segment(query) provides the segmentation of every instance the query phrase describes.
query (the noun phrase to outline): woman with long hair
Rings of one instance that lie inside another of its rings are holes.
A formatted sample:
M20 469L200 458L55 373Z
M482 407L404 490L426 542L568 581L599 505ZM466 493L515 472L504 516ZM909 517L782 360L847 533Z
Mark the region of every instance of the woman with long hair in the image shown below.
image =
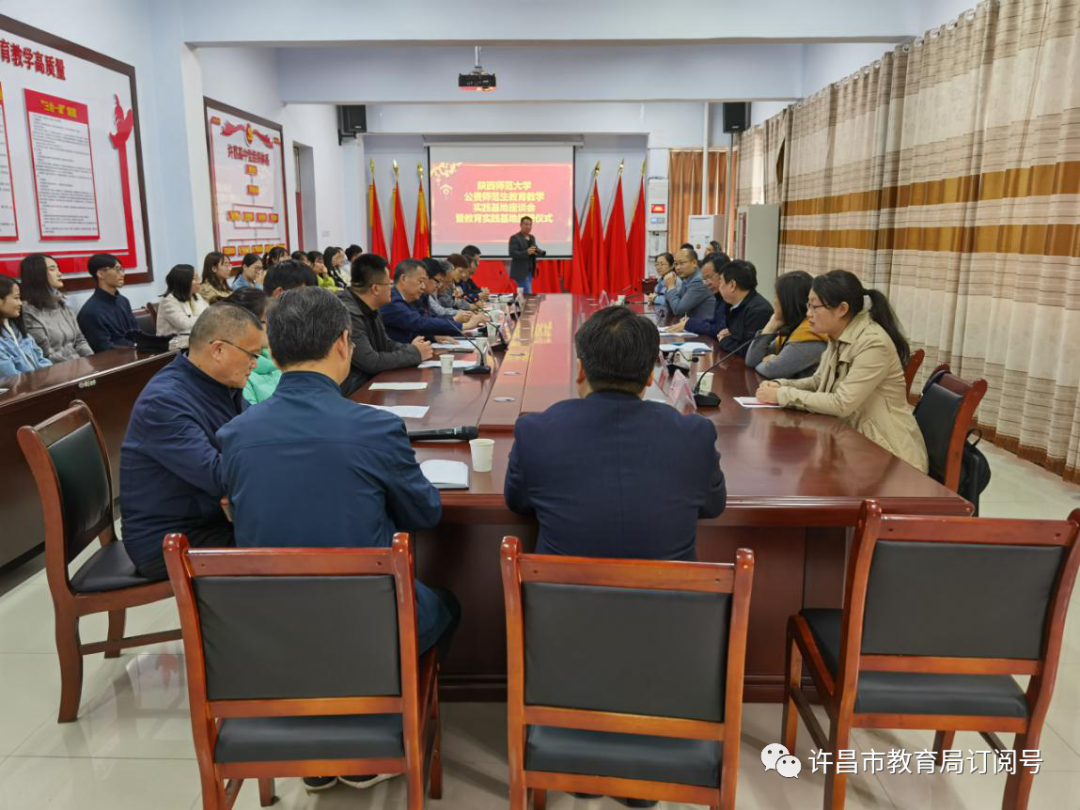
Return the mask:
M857 276L845 270L836 270L814 278L808 300L808 321L813 331L828 337L828 345L813 377L767 381L758 388L757 398L783 406L837 417L873 441L925 473L928 468L928 458L924 440L907 399L904 369L910 356L910 348L886 296L878 290L864 288Z
M318 280L318 286L334 290L338 289L334 280L329 273L324 257L324 254L317 251L310 251L307 255L307 262L315 272Z
M791 271L781 275L775 282L774 314L747 351L746 364L768 379L798 379L812 374L826 348L827 338L811 329L807 318L808 300L812 285L813 276L803 271ZM774 337L770 340L765 337L769 335Z
M32 338L24 330L21 317L23 304L20 291L20 286L16 280L6 275L0 275L0 377L12 376L53 365Z
M233 274L233 268L227 256L223 253L214 251L207 254L204 259L201 277L201 287L198 293L208 305L213 303L220 298L227 298L231 293L230 281Z
M267 270L274 265L288 259L290 255L287 249L281 246L275 246L268 251L263 259L263 266Z
M344 289L347 285L341 273L346 261L346 257L344 252L341 247L331 246L325 249L323 255L323 259L328 275L333 281L335 287ZM320 282L320 286L326 286Z
M265 264L262 257L255 253L248 253L243 258L240 271L234 280L232 286L233 292L248 286L253 286L261 290L266 269L269 265Z
M201 287L200 280L193 266L188 264L179 264L174 266L166 276L167 291L162 295L156 320L156 333L160 336L175 336L169 348L178 349L187 348L190 334L198 318L206 309L208 305L198 294Z
M35 342L47 358L54 363L90 356L93 351L79 327L74 313L61 291L63 287L63 278L55 258L46 254L32 254L23 258L20 266L22 305L22 323L26 332Z

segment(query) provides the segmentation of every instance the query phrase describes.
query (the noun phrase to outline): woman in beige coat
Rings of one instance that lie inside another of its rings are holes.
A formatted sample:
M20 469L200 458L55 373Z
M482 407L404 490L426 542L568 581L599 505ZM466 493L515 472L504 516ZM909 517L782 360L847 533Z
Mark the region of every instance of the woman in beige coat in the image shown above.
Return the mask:
M809 298L808 320L813 331L827 336L829 341L816 372L811 378L768 381L759 386L757 398L783 406L837 417L870 439L923 472L928 471L928 458L924 441L907 399L904 368L910 356L910 349L885 295L879 291L866 289L854 274L839 269L814 278Z
M170 344L170 349L183 349L188 347L190 333L200 315L207 309L208 305L199 295L200 279L192 265L180 264L173 267L166 277L167 290L161 299L156 320L156 331L158 336L174 336Z

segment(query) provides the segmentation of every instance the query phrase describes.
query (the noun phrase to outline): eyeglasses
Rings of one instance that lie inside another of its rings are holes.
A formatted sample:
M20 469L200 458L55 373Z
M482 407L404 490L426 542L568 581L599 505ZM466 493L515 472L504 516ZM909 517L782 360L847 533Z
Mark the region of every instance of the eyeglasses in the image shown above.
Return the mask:
M260 358L260 354L251 352L227 340L219 339L217 342L228 345L242 352L248 356L250 362L253 364L257 363Z
M822 304L815 304L808 302L807 306L809 310L813 310L815 311L823 308L828 309L832 309L826 305Z

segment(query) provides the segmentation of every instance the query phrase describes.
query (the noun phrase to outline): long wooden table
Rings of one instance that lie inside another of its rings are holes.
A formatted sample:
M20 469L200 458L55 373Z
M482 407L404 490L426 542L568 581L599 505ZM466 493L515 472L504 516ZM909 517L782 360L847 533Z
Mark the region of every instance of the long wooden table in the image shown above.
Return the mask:
M876 497L887 511L920 514L970 514L971 506L965 500L833 418L777 409L744 410L733 397L753 395L761 378L734 357L715 370L713 390L723 398L719 408L700 411L715 423L728 492L728 507L719 518L698 523L698 558L705 561L732 561L737 547L753 548L756 558L746 671L746 700L779 701L782 691L786 618L804 607L838 607L842 605L846 551L862 500ZM541 411L557 401L575 396L573 333L598 305L580 296L550 295L530 298L510 344L491 377L444 376L439 369L409 369L379 375L378 381L427 381L430 387L421 391L370 391L366 385L352 397L362 403L430 405L424 420L406 420L410 429L477 425L483 435L496 440L492 472L472 473L470 490L443 492L443 518L437 530L420 533L416 545L419 577L426 583L450 588L463 603L463 621L442 673L444 689L450 699L499 699L505 696L505 628L498 556L502 537L515 534L531 546L536 537L536 522L509 512L502 493L514 422L520 414ZM415 443L418 459L447 458L469 462L469 447L463 443ZM720 355L699 358L697 369L709 367Z
M0 378L0 406L0 456L3 472L0 488L0 567L32 552L42 545L43 529L40 504L33 478L17 444L17 429L23 425L37 424L69 406L72 400L81 399L88 404L101 428L110 457L114 486L118 486L121 445L135 400L153 374L173 358L174 354L138 355L132 347L111 350L17 376Z

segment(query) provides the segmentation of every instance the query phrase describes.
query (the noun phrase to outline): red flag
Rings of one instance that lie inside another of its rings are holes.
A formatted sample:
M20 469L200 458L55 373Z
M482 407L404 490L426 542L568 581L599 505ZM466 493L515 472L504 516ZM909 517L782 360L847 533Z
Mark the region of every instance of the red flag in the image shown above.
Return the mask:
M630 284L627 250L624 204L622 189L622 178L620 173L617 182L615 194L608 220L604 246L604 259L606 288L612 297L628 292L627 288Z
M517 292L517 285L509 276L505 268L504 262L500 260L483 260L479 262L477 270L473 277L473 281L479 286L486 289L495 294L505 294Z
M417 208L413 246L413 258L418 259L426 258L431 255L430 250L430 236L427 215L427 209L422 179L419 184Z
M393 226L390 263L392 268L396 267L398 263L409 258L411 254L408 240L398 184L395 177L395 185L393 193Z
M539 259L537 263L532 285L533 294L548 293L557 293L561 292L560 278L564 275L564 266L568 263L564 260L550 259Z
M632 292L640 292L645 271L646 255L646 223L644 197L644 178L643 173L627 242L627 252L629 272L629 278L628 283L632 284Z
M567 281L567 289L570 293L583 295L588 294L588 282L585 268L586 260L579 229L577 214L575 210L574 215L574 226L572 251L573 255L570 264L569 277Z
M371 228L370 252L387 258L387 250L375 182L373 176L369 185L368 209Z
M584 231L582 237L582 245L584 260L584 266L588 288L587 294L594 295L599 294L602 288L603 244L603 230L600 211L600 205L595 176L584 225Z

